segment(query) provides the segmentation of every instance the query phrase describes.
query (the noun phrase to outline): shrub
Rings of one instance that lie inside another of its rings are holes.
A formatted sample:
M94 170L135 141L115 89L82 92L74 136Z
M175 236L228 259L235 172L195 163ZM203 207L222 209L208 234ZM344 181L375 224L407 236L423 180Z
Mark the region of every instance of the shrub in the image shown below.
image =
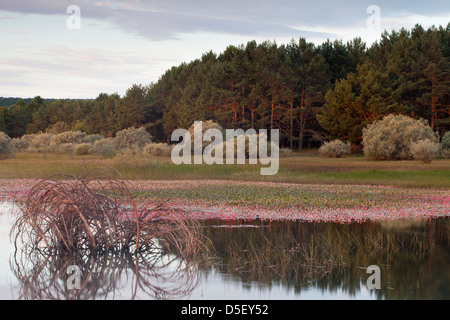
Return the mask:
M413 155L410 149L412 144L420 140L428 139L433 142L437 142L438 140L436 135L424 119L417 120L407 116L399 115L389 115L380 120L374 122L363 129L363 138L364 154L370 158L378 160L402 160L413 159Z
M64 132L69 131L70 128L69 128L68 124L62 121L59 121L50 126L52 127L46 130L48 131L46 132L54 134L59 134Z
M261 138L266 144L267 151L267 155L271 155L271 149L272 145L270 141L267 140L267 134L263 133L258 134L245 135L245 147L244 154L245 158L249 158L250 151L256 151L258 156L262 156L259 153L259 142ZM231 141L234 141L234 159L237 159L238 155L238 147L239 145L237 136L232 139L223 141L221 145L219 144L218 148L222 147L223 151L223 158L227 158L226 148L228 143L231 143Z
M76 145L74 149L74 154L79 155L87 155L92 154L93 150L93 148L92 144L88 143L82 143L77 145Z
M51 138L55 135L48 133L42 133L40 134L36 134L30 143L30 148L35 151L39 152L48 151L48 150L50 146L50 142Z
M419 160L425 163L429 163L436 157L439 152L439 143L432 141L429 139L423 139L411 144L410 149L411 152L415 160Z
M117 133L114 141L114 145L117 150L126 150L124 149L140 150L146 145L151 142L152 137L150 133L148 133L144 127L137 128L131 127L132 128L125 129Z
M3 132L0 132L0 159L2 159L15 156L15 150L13 145L12 140L8 135Z
M22 136L21 139L28 142L29 144L30 146L36 136L38 135L36 134L26 134Z
M450 131L447 131L444 135L441 140L441 148L444 150L450 149Z
M440 149L441 156L446 159L449 159L450 157L450 131L447 131L444 135L441 140Z
M143 152L145 155L158 156L168 157L172 155L171 154L172 146L171 146L166 143L149 143L144 147Z
M200 121L202 126L202 136L205 131L209 129L217 129L223 133L224 133L224 128L217 123L210 120L206 120L208 121ZM194 122L188 130L188 133L191 137L191 147L192 153L194 150L194 130L195 124ZM212 142L206 141L202 141L202 152L205 147L211 143Z
M83 142L86 143L94 144L94 142L101 140L105 138L104 136L97 134L89 134L91 135L87 135L83 138Z
M114 157L116 153L114 142L112 138L106 138L104 139L98 140L94 142L93 146L93 150L94 152L99 154L106 158Z
M286 148L286 147L284 148L280 148L279 150L279 154L281 158L286 158L292 156L293 152L290 148Z
M83 142L83 140L86 136L86 134L80 131L67 131L54 135L50 140L50 144L60 145L68 143L73 143L78 144Z
M72 143L67 143L57 144L51 143L48 149L49 152L60 154L66 154L73 155L76 144Z
M12 141L12 143L15 149L19 151L19 152L27 150L30 144L26 139L18 138L13 138Z
M339 158L346 154L350 153L350 143L345 143L340 140L337 139L329 142L325 142L318 150L319 154L323 157L334 158Z

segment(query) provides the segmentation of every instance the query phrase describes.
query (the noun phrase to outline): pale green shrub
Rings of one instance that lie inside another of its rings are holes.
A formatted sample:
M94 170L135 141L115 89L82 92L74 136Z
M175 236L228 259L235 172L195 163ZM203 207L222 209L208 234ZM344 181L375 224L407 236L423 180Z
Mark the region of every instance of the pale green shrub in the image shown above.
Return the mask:
M97 141L104 139L105 137L99 134L90 134L85 136L82 141L85 143L88 143L93 144Z
M93 150L94 152L99 154L106 158L110 158L115 156L116 152L114 144L114 140L111 138L106 138L104 139L98 140L94 142L93 146Z
M150 133L146 131L144 127L137 128L131 127L132 128L125 129L117 133L114 139L114 145L117 150L122 151L126 149L136 150L134 151L137 152L143 148L147 144L152 142L152 137Z
M440 157L444 159L450 159L450 149L445 149L447 150L441 150L440 153Z
M73 144L77 144L82 143L86 136L86 134L80 131L67 131L54 135L50 140L50 144L60 145L69 143Z
M443 136L441 140L441 147L443 150L448 149L450 149L450 131L447 131Z
M158 156L167 157L171 156L171 151L173 147L169 145L166 143L149 143L143 148L143 152L145 155Z
M3 159L16 156L15 155L15 151L16 151L13 145L12 140L8 135L3 132L0 132L0 159Z
M440 149L440 154L442 158L446 159L450 159L450 131L447 131L444 135L441 140Z
M93 147L91 143L82 143L77 145L76 145L74 149L74 154L77 155L88 155L93 153Z
M30 144L26 139L18 138L14 138L12 139L12 143L14 147L14 148L20 152L27 150Z
M38 134L26 134L21 137L21 140L27 141L29 143L29 147L30 146L34 139L37 135Z
M432 141L429 139L425 139L414 142L410 145L410 150L415 160L417 160L421 161L425 163L429 163L438 155L440 146L438 142Z
M198 121L201 123L202 127L202 138L205 131L211 129L217 129L222 132L223 138L224 136L224 132L225 132L222 126L221 126L217 123L211 120L206 120L208 121ZM195 123L193 123L186 134L188 135L189 134L191 138L191 151L194 152L194 133ZM212 142L206 141L202 141L202 152L205 147L211 143Z
M48 151L52 153L62 154L66 154L73 155L74 153L75 148L77 144L73 143L63 143L59 144L51 143L48 148Z
M256 156L260 156L259 151L259 142L261 138L266 145L267 151L267 155L271 154L272 147L271 142L267 140L267 136L264 132L259 134L253 134L245 135L245 142L244 157L248 159L250 155L250 151L255 152ZM238 147L240 147L237 136L233 138L235 139L226 140L219 144L216 148L222 148L223 152L223 157L227 159L226 149L228 144L233 142L234 146L234 154L233 156L235 160L238 156Z
M433 142L438 142L437 136L433 131L425 120L421 119L417 120L407 116L399 115L388 115L381 120L373 122L363 129L363 138L364 154L370 158L378 160L400 160L413 159L413 155L410 149L412 144L420 140L428 139Z
M41 134L37 134L33 137L29 147L30 151L45 152L47 152L50 146L50 142L51 138L55 135L48 133L39 133Z
M319 148L318 152L322 157L333 158L339 158L343 156L345 154L349 154L350 152L350 143L345 143L340 140L337 139L332 141L326 142Z

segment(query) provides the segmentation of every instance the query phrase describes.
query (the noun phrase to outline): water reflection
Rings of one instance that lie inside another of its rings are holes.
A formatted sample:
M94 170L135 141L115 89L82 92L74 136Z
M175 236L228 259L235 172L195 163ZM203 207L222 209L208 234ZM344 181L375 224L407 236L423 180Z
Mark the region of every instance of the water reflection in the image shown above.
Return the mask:
M221 263L214 266L222 273L235 275L248 287L255 283L262 284L269 288L275 284L280 285L284 291L293 291L292 299L313 288L320 292L343 294L342 298L351 297L358 298L363 291L367 291L366 280L370 275L366 273L366 268L371 265L378 265L381 270L381 290L370 290L376 299L450 299L450 219L435 219L428 220L354 223L350 224L322 223L311 223L291 221L253 221L247 223L243 221L227 222L229 227L224 226L224 222L212 220L204 223L208 236L214 244ZM243 224L250 224L260 228L237 228Z
M92 299L107 298L125 290L125 285L131 288L130 298L135 299L139 291L147 298L160 299L172 299L185 296L195 287L202 251L207 248L201 235L199 221L192 219L181 209L164 203L156 204L146 201L136 202L127 182L103 170L83 173L80 177L60 175L40 180L21 197L17 197L14 202L18 209L10 231L15 248L15 252L11 260L11 267L20 284L18 290L20 299ZM73 277L72 270L77 272Z
M142 252L138 253L112 252L96 255L49 255L38 250L17 250L10 260L10 266L19 284L15 291L20 295L14 299L66 299L80 299L84 300L101 299L178 299L189 295L199 282L198 268L201 264L197 261L182 258L174 254L166 252ZM74 265L81 269L80 287L73 289L68 285L69 277L74 273L68 273L68 267Z
M21 247L11 251L9 257L11 271L16 280L13 299L255 299L255 288L263 292L262 299L295 299L307 297L313 292L318 297L389 299L450 299L450 218L440 218L428 220L372 222L348 224L292 221L232 221L206 220L201 222L203 235L212 242L213 247L203 251L193 259L181 256L174 250L155 250L151 252L131 253L126 252L91 255L50 255L30 247ZM381 269L381 290L368 290L366 286L367 275L366 268L370 265L378 265ZM69 289L67 269L71 265L80 266L82 276L80 290ZM227 285L233 288L225 294Z

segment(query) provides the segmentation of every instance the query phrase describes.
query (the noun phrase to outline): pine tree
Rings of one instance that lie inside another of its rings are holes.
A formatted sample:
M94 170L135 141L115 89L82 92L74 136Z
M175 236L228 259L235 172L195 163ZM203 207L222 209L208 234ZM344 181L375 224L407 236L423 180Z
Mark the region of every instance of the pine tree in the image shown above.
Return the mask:
M329 139L336 138L358 144L362 141L362 129L370 123L381 118L389 113L405 111L405 107L397 102L388 81L388 75L382 71L376 68L368 62L362 65L358 66L356 74L351 73L344 79L337 82L335 88L328 91L326 95L326 103L321 111L317 116L317 120L326 131Z
M422 110L422 114L428 115L429 122L432 129L439 132L443 135L446 129L450 128L450 73L449 75L450 65L449 60L444 57L441 51L438 35L436 29L429 29L423 36L421 40L421 54L418 61L419 66L423 73L424 85L425 91L418 100L418 104Z

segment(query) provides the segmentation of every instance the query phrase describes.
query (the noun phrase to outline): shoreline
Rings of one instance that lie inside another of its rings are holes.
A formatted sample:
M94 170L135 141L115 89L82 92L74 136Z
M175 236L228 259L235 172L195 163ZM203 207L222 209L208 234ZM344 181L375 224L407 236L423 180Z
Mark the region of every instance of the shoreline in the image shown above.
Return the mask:
M255 182L220 180L126 180L129 188L138 204L147 201L151 203L161 203L182 209L190 216L197 219L246 220L260 219L265 220L296 220L346 223L370 221L391 221L409 219L420 219L450 217L450 190L409 188L373 185L338 185L302 184L267 182ZM14 201L14 198L23 196L39 179L0 179L0 201Z

